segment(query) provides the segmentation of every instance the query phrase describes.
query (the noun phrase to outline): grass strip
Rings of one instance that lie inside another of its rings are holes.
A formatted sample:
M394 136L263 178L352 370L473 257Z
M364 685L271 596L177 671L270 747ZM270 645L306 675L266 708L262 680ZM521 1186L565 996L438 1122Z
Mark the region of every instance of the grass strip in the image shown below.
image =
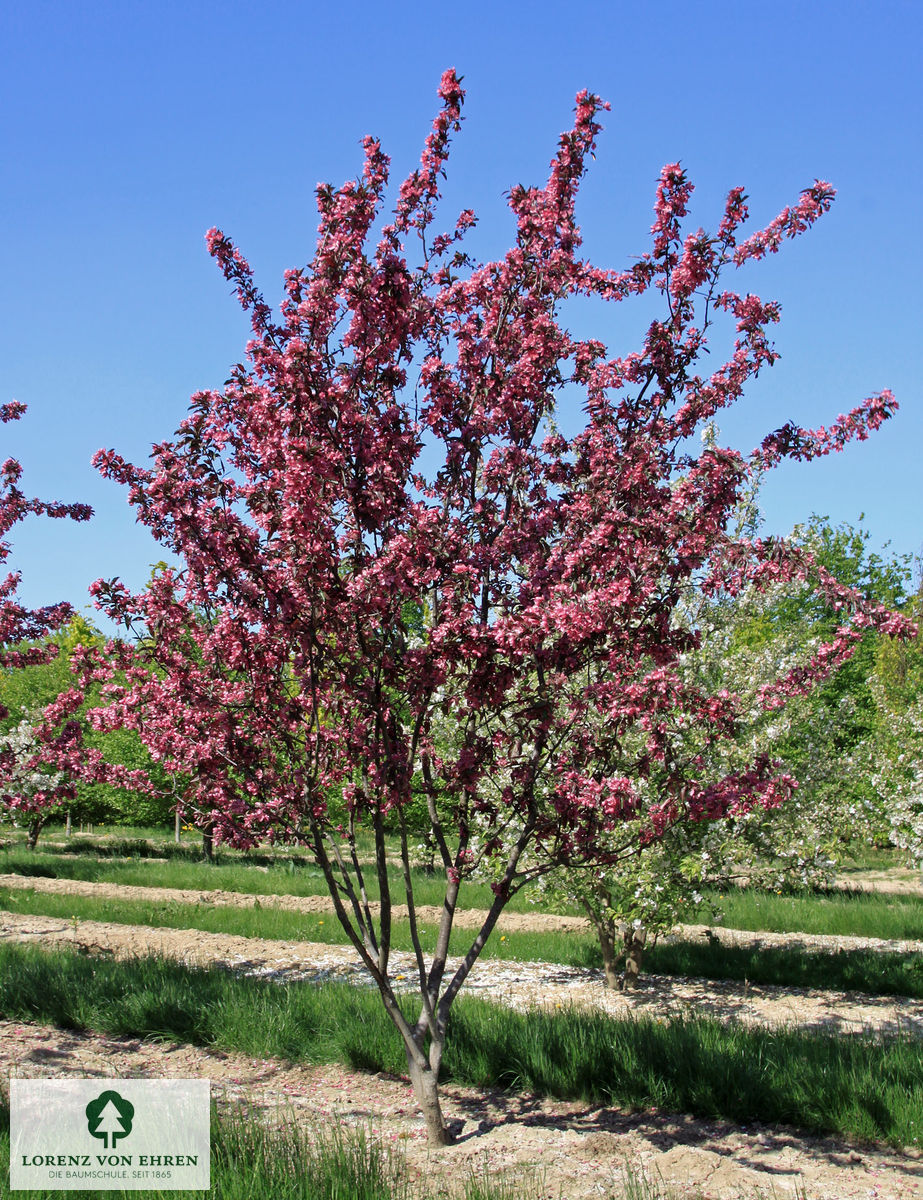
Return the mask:
M650 1107L739 1122L783 1123L809 1131L885 1142L897 1146L912 1145L923 1127L923 1045L908 1038L841 1037L724 1025L701 1017L664 1023L647 1019L618 1021L602 1014L580 1011L520 1013L473 997L462 997L453 1011L442 1077L481 1089L499 1088L636 1109ZM275 986L265 981L240 978L220 969L196 969L154 957L123 962L8 944L0 946L0 1015L124 1036L178 1040L247 1054L310 1062L342 1062L359 1069L402 1074L406 1066L399 1040L375 994L344 984Z
M644 969L652 974L746 981L755 984L849 991L923 999L923 954L857 950L826 952L797 947L755 947L724 945L719 942L711 944L689 941L660 943L645 954ZM267 905L258 909L205 904L107 899L44 893L26 889L0 888L0 908L13 912L77 920L102 920L282 940L303 940L339 945L349 942L334 915L297 914ZM502 920L498 932L488 941L483 957L498 961L545 962L582 968L603 966L598 943L592 934L514 931L503 933ZM411 951L408 922L393 922L392 933L395 949ZM475 931L458 930L453 936L452 952L464 954ZM434 949L436 928L422 926L421 938L428 953Z
M832 890L781 894L750 889L741 889L718 894L708 893L705 898L723 914L720 924L729 928L754 931L868 937L898 940L923 940L923 898L903 894Z
M746 946L703 943L699 941L678 940L658 944L644 956L644 970L652 974L740 981L760 985L842 991L858 991L868 994L923 999L923 954L892 952L863 949L820 951L791 944L787 946Z

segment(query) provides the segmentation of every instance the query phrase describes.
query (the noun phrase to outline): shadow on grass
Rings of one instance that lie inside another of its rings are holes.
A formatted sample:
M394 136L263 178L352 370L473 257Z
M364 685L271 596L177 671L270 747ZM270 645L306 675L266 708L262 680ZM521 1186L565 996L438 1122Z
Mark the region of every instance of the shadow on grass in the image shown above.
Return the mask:
M660 1109L740 1122L761 1121L907 1146L923 1124L923 1045L907 1038L844 1037L723 1025L711 1020L616 1020L603 1014L574 1010L517 1012L474 997L462 997L453 1011L443 1065L443 1078L481 1089L516 1090L594 1105ZM68 1029L92 1029L115 1035L172 1039L260 1056L321 1063L338 1062L400 1076L406 1070L401 1043L375 994L343 983L279 985L237 977L222 969L195 969L157 958L115 962L6 944L0 947L0 1011L5 1017L49 1022ZM414 1002L404 999L409 1015Z

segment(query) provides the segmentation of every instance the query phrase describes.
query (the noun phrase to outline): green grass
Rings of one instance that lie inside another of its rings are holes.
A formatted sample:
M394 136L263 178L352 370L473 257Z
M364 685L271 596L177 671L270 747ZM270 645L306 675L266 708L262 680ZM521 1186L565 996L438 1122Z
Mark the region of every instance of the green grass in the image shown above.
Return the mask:
M896 847L868 845L859 842L842 847L837 853L840 871L849 872L877 870L904 869L908 868L908 860Z
M753 948L720 944L686 941L662 942L647 952L644 961L645 973L748 981L752 983L863 992L923 999L923 954L857 950L826 953L794 946ZM0 888L0 909L70 920L100 920L285 940L306 940L327 944L347 944L347 938L333 914L300 914L266 905L258 909L215 905L109 899L37 892L30 889ZM584 968L603 966L598 944L592 933L504 932L502 922L485 947L484 958L513 961L539 961ZM394 949L411 950L408 922L395 922L392 929ZM451 951L464 953L474 933L470 930L456 930ZM421 936L428 953L434 948L436 929L432 923L422 927Z
M644 1019L619 1021L594 1012L520 1013L471 997L462 997L453 1011L442 1076L479 1089L498 1088L635 1109L648 1107L740 1122L782 1123L808 1130L911 1146L923 1124L923 1046L909 1039L810 1035L794 1030L762 1030L697 1018L664 1023ZM60 951L0 944L0 1012L5 1017L128 1036L177 1040L250 1055L311 1062L342 1062L362 1070L404 1073L403 1050L376 994L344 984L275 986L263 981L242 979L220 969L194 969L155 957L117 963Z
M139 859L125 862L102 861L93 856L64 859L60 855L28 852L14 848L0 851L0 872L118 884L208 890L217 889L261 895L326 896L327 888L320 869L306 859L256 866L236 861L216 864L177 858L160 864ZM711 893L709 899L724 915L718 924L737 929L923 940L923 898L884 893L814 892L781 895L749 889L732 890L721 894ZM414 880L417 904L442 906L445 891L438 878L416 870ZM487 885L467 884L463 894L463 904L469 908L487 907L493 897ZM537 912L527 894L518 894L507 907L510 912ZM374 880L368 880L371 899L378 897Z
M923 953L895 953L861 949L826 952L799 947L796 941L784 947L749 947L678 940L660 943L645 955L644 970L650 974L744 981L752 984L843 991L858 991L876 995L888 995L923 999Z
M267 866L307 865L313 861L309 856L287 847L264 847L245 852L216 847L214 859L210 862L204 858L201 836L186 834L180 844L171 839L149 838L142 829L138 834L126 829L117 835L74 834L68 839L63 835L42 837L35 852L27 851L24 837L14 835L0 838L0 852L20 856L26 862L44 857L56 861L74 856L108 859L130 858L141 860L157 859L198 864L206 870L220 865Z
M221 862L209 863L202 859L200 839L192 834L189 842L181 844L115 836L105 841L74 836L66 846L67 857L59 850L26 851L17 841L0 848L0 872L135 885L300 896L327 895L327 886L320 870L309 857L276 847L247 853L221 851ZM707 900L724 914L716 923L738 929L923 940L923 898L884 893L812 892L779 895L752 889L730 889L720 894L707 892ZM444 879L414 869L416 903L441 907L444 899ZM487 908L494 898L488 884L465 884L461 902L468 908ZM527 889L513 897L507 909L511 912L541 912L541 894ZM890 852L869 850L865 857L879 865L894 864ZM370 899L378 898L377 880L369 869L366 880ZM392 889L396 899L404 893L395 867L397 886ZM167 862L146 861L157 856L168 858ZM567 911L580 914L576 905Z
M836 891L775 894L748 888L708 897L724 915L719 923L730 928L756 931L868 937L901 940L923 940L923 897L883 893Z

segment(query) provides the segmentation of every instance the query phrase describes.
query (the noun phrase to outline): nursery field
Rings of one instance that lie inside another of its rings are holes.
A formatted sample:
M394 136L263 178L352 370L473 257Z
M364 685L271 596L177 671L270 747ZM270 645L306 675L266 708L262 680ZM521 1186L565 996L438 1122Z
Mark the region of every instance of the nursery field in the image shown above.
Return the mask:
M744 889L714 898L721 923L680 927L646 954L639 987L626 994L606 990L599 952L586 923L573 912L550 913L524 896L501 920L454 1013L443 1069L444 1106L458 1144L434 1151L416 1112L400 1044L339 927L318 872L290 853L228 854L203 863L200 845L157 841L137 830L131 836L59 838L53 831L34 854L10 838L0 849L0 1040L3 1075L73 1074L209 1077L217 1104L212 1196L387 1197L403 1200L442 1196L520 1200L535 1197L687 1198L738 1197L923 1197L923 1161L917 1148L923 1121L923 895L913 874L893 869L886 858L852 865L846 891L778 895ZM395 908L393 973L410 988L414 968L408 935ZM490 891L473 889L458 924L471 928ZM242 1193L234 1161L251 1163L252 1190ZM421 912L423 942L434 933L437 911Z

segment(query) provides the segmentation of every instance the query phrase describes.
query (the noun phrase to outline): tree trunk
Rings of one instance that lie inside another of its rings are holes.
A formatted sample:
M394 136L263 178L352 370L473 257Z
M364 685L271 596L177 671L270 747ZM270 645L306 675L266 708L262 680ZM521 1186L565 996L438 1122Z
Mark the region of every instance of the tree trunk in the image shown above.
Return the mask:
M39 835L44 823L44 818L38 817L31 822L28 829L27 846L30 851L35 851Z
M642 959L647 939L647 930L643 927L628 926L625 930L623 935L625 947L625 967L622 982L622 990L629 990L636 985L640 971Z
M179 844L181 840L181 820L178 806L175 811L174 830L174 841Z
M617 967L621 952L616 951L617 924L603 915L603 909L584 899L582 905L598 937L605 973L605 981L607 989L618 990L622 988L622 979Z
M606 988L616 990L621 988L622 983L620 974L618 970L618 961L620 954L616 952L615 943L615 927L610 925L599 923L596 927L604 965Z
M428 1065L424 1066L420 1064L408 1047L407 1052L408 1069L416 1100L422 1112L426 1125L429 1144L433 1146L444 1146L452 1144L453 1138L444 1121L438 1096L438 1072Z
M203 839L203 851L206 859L210 862L214 861L214 846L212 828L209 827L204 830L202 835Z

